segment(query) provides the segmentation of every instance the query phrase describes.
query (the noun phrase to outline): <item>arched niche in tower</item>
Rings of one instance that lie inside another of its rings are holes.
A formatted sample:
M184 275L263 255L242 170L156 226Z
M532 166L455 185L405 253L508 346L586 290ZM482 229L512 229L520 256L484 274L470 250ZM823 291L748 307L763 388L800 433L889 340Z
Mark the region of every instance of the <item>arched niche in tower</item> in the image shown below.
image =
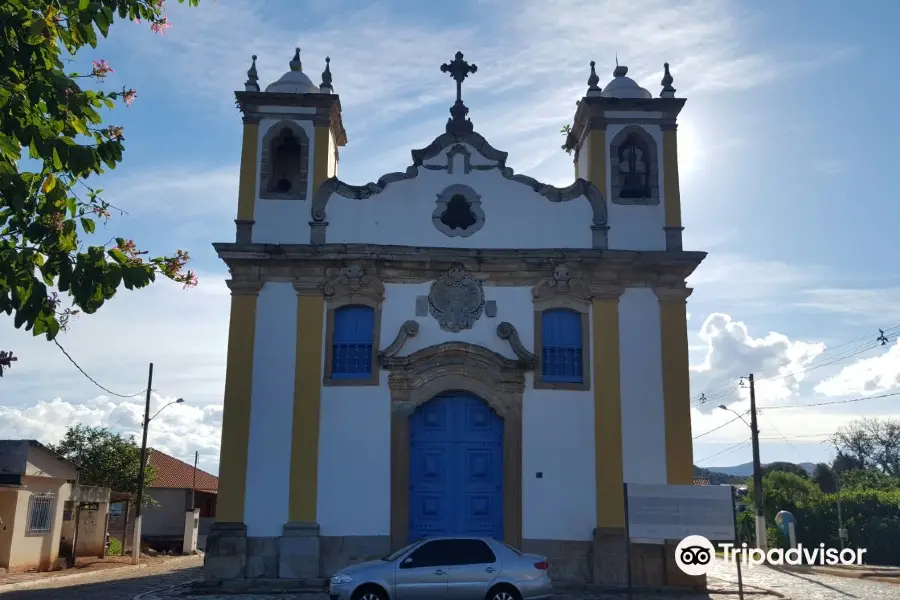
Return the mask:
M309 164L309 138L301 125L291 120L283 120L269 128L262 141L260 172L260 199L282 199L305 200L307 196Z
M637 125L629 125L616 134L610 145L611 201L616 204L639 205L659 205L659 192L658 177L659 167L657 142L647 130Z

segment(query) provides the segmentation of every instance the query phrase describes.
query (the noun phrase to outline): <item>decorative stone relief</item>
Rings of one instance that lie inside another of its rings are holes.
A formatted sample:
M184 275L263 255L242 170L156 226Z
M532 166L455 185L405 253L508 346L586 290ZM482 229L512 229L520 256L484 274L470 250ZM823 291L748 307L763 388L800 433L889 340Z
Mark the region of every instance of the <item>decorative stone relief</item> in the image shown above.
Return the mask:
M528 370L533 370L537 362L536 356L525 348L520 339L517 331L511 323L507 322L501 322L497 329L497 334L500 338L508 341L512 349L522 364L522 366Z
M432 284L429 296L429 306L431 315L437 320L442 330L455 333L465 329L471 329L484 310L484 296L482 284L471 276L466 270L461 263L454 263L449 271Z
M361 266L357 264L352 264L341 269L338 276L327 282L324 287L324 294L327 299L344 303L361 302L368 305L377 306L384 298L385 289L383 283L375 276L366 274Z
M566 299L582 306L590 303L592 296L591 292L586 283L580 279L573 278L570 268L564 265L556 265L552 277L546 277L537 282L532 289L532 294L536 310L542 310L543 306L560 304L560 299ZM574 307L580 310L580 306Z
M485 215L481 205L481 197L471 187L460 184L454 184L446 188L437 195L437 204L432 216L434 226L441 232L450 237L468 237L480 230L485 224Z
M379 353L379 358L383 360L389 358L396 356L402 349L408 339L416 337L419 331L419 323L413 320L408 320L402 324L393 342L387 347Z

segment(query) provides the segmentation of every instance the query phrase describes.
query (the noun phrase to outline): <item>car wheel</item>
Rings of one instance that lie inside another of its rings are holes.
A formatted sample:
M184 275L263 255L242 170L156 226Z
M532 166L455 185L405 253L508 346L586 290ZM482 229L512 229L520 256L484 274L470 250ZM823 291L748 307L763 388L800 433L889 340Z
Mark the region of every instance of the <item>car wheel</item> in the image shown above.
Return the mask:
M507 585L500 585L492 589L491 589L486 597L486 600L521 600L521 596L518 591L514 587Z
M376 586L363 586L353 594L353 600L388 600L387 596L383 590Z

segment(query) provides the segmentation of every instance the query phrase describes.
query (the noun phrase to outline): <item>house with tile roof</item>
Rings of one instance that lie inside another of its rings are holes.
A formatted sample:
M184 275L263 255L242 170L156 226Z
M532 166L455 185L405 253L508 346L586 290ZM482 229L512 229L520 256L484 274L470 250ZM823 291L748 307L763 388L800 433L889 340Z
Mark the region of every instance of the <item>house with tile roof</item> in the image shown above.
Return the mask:
M143 543L159 551L171 549L180 553L185 533L185 512L192 509L199 509L201 538L204 530L215 517L218 486L218 477L156 449L148 449L148 464L155 472L155 477L147 489L147 494L156 502L154 506L145 507L143 512L142 539Z

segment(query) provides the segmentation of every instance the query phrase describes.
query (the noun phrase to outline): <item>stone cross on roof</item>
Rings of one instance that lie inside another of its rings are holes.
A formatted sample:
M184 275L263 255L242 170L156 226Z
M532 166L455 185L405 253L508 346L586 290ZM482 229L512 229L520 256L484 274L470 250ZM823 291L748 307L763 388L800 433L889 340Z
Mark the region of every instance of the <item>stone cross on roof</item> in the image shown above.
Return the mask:
M461 85L468 75L476 72L478 67L474 64L470 64L464 60L464 54L458 50L453 61L441 65L441 71L449 74L456 82L456 90L457 92L455 104L450 108L451 118L447 121L447 133L471 133L473 130L473 126L470 120L466 118L469 110L464 104L461 98Z

